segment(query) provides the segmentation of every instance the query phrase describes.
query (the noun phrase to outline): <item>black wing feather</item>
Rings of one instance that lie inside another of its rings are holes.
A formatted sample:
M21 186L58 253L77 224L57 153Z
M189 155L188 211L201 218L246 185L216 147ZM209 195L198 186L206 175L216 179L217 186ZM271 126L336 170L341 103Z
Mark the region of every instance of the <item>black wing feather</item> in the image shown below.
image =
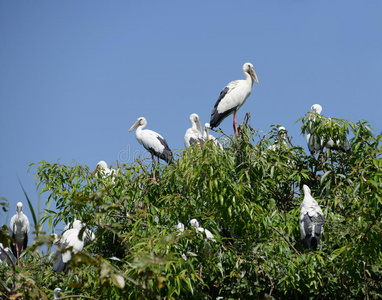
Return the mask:
M225 87L221 92L218 99L215 104L211 114L210 123L210 125L211 129L212 129L220 125L221 122L228 116L233 113L236 109L236 107L233 108L229 110L225 111L221 113L218 112L218 106L221 101L226 95L230 89L228 88L230 87Z
M64 263L62 257L62 253L57 251L56 252L56 258L53 264L53 271L56 272L66 272L67 263ZM67 246L68 245L64 243L62 244L61 244L59 248L61 249L61 250L66 248Z

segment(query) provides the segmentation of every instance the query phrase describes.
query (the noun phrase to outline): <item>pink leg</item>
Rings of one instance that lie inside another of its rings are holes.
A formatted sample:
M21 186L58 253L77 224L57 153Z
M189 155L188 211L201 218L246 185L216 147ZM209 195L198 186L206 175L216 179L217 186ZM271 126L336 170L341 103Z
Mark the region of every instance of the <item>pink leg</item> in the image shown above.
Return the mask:
M234 116L233 125L235 136L238 137L237 123L236 114L237 116L237 112L235 109Z
M155 175L155 171L154 167L155 161L153 154L152 153L153 167L153 177L149 179L155 181L156 180Z

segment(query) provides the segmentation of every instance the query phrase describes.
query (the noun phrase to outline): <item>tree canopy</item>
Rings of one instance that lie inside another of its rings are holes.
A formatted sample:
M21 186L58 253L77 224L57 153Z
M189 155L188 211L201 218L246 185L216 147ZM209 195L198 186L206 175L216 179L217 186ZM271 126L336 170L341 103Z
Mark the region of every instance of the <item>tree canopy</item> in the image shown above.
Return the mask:
M37 169L36 182L42 194L47 195L47 208L53 200L57 210L46 210L44 216L35 221L36 238L25 254L25 267L13 266L0 268L0 290L5 299L17 299L10 295L18 295L23 299L51 299L55 286L69 291L61 295L81 295L96 299L281 299L290 298L339 299L376 299L382 296L382 188L381 136L373 136L371 127L365 122L354 123L340 119L331 119L317 125L314 132L325 139L342 140L349 131L352 154L336 151L326 150L314 156L305 153L301 146L293 145L289 136L281 143L282 136L275 125L267 136L262 136L245 121L239 128L239 138L226 136L224 150L217 147L210 141L179 152L174 165L152 165L145 160L136 159L133 163L112 166L117 171L115 178L91 175L88 167L75 163L64 165L57 163L41 162L30 166ZM67 223L81 219L97 238L81 252L73 256L67 274L53 272L51 247L54 238L38 229L47 222L51 232L60 221ZM300 205L303 199L302 184L308 185L324 213L326 221L321 242L316 251L303 249L299 228ZM194 218L214 235L213 239L207 238L206 234L191 227L190 221ZM305 116L302 120L302 132L307 131L309 119ZM158 181L149 180L152 168L156 170ZM38 247L43 244L48 245L47 253L42 253ZM183 232L175 227L181 222L186 226ZM9 240L3 229L2 242ZM278 143L279 147L268 149L271 143Z

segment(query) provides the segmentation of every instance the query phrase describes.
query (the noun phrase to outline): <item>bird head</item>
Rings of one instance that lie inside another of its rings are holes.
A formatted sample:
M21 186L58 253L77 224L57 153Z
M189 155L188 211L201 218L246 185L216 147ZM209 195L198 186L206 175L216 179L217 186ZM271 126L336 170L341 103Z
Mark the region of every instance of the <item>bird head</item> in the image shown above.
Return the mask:
M311 111L312 113L316 113L321 114L322 110L322 109L321 105L317 104L315 104L311 106Z
M244 73L248 73L252 79L253 81L254 82L258 84L259 82L255 71L252 64L248 62L243 65L243 71Z
M311 191L309 187L308 186L304 184L303 186L303 190L305 195L310 195L311 193Z
M133 131L134 130L139 126L143 126L143 127L147 125L147 122L145 118L143 117L139 117L141 118L138 118L136 122L133 124L129 130L129 132Z
M98 162L95 168L91 173L92 175L96 174L98 170L105 170L107 167L107 163L105 161L101 161L99 162Z
M196 113L194 113L190 115L190 120L192 125L196 124L197 128L200 133L202 132L202 128L199 117Z
M18 215L18 217L20 217L20 213L21 215L23 209L23 205L22 202L18 202L16 207L16 211Z
M185 228L184 224L180 222L179 222L176 227L180 232L183 232Z
M197 228L199 227L199 223L196 219L192 219L190 222L191 226Z

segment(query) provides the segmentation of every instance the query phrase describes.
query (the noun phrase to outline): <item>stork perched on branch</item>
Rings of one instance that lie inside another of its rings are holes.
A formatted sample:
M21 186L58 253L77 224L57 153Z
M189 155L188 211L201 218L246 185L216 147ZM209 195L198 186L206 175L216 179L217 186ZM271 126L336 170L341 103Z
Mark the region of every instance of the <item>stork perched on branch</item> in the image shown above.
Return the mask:
M30 230L30 226L28 217L23 213L23 205L21 201L17 203L16 211L17 213L11 218L10 222L10 226L9 228L11 237L13 238L15 242L11 244L11 248L13 253L16 257L19 264L19 257L21 251L25 250L28 244L28 239Z
M324 215L316 200L311 196L311 190L307 185L303 185L304 197L302 204L301 202L300 221L300 228L301 236L303 240L303 244L305 248L310 249L316 250L319 243L322 235L325 222Z
M210 123L211 129L212 129L220 125L220 124L225 118L233 113L234 114L233 121L233 126L236 137L238 137L237 122L237 112L244 103L251 93L252 89L253 83L258 83L258 79L253 67L251 63L248 62L243 65L243 72L246 78L245 80L238 80L230 82L221 92L215 104L211 114Z
M145 149L149 151L152 157L153 162L155 162L154 157L155 155L158 159L159 164L159 157L165 161L169 164L174 164L173 158L173 154L166 141L161 135L151 130L144 129L147 125L147 120L143 117L139 117L129 130L130 132L136 129L136 138L139 143L144 146ZM152 180L156 180L155 177L155 173L153 170L153 176Z

